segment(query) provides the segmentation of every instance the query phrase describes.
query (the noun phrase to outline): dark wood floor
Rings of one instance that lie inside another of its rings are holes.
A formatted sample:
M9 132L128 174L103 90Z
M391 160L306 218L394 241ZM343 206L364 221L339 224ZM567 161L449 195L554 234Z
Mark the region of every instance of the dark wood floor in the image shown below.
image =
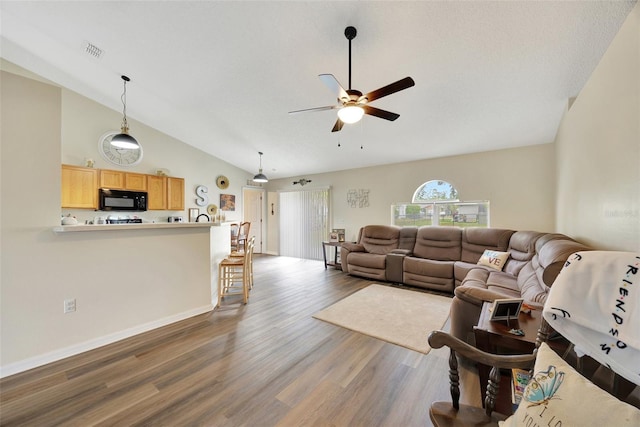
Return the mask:
M447 349L434 350L425 355L314 319L311 315L371 283L332 269L324 270L323 262L257 255L255 259L255 286L246 307L230 297L220 309L27 372L0 380L0 424L27 426L70 425L253 426L429 426L428 408L432 400L448 400ZM476 373L468 369L463 372L463 401L480 402Z

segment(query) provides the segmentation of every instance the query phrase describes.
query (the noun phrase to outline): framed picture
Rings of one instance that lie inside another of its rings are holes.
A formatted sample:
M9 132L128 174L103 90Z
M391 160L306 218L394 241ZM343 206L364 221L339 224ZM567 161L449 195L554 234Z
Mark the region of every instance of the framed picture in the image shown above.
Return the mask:
M338 237L338 242L344 242L345 240L345 229L332 229L332 233L337 233Z
M493 304L490 320L492 321L501 320L517 319L524 299L496 299Z
M227 194L220 194L220 209L223 211L235 211L235 195Z
M329 236L329 241L332 242L338 242L339 240L339 236L337 232L333 231L332 231Z

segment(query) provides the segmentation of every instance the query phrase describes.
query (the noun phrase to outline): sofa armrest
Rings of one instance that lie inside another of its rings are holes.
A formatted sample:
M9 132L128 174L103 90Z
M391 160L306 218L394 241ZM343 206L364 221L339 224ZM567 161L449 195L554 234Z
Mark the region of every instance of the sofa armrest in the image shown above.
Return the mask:
M349 242L346 242L342 243L342 248L345 249L350 252L365 252L365 250L364 246L359 244Z
M342 271L348 274L348 257L349 253L354 252L365 252L365 248L362 245L350 242L343 242L340 249L341 263Z

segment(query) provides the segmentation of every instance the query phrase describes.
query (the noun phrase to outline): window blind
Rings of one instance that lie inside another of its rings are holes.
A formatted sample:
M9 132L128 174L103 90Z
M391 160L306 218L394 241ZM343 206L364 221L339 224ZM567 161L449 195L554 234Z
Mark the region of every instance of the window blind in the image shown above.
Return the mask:
M312 189L279 193L280 217L280 255L299 258L318 260L323 260L322 247L322 241L327 239L329 232L329 203L330 189Z

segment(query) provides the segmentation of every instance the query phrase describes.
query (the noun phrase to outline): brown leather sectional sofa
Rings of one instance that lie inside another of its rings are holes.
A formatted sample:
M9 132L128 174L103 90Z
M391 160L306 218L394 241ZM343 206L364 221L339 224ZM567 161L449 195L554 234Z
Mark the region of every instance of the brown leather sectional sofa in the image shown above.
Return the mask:
M369 225L361 228L357 243L344 243L341 248L342 270L350 274L376 280L398 283L454 294L451 309L451 331L454 336L469 341L470 334L478 321L483 302L503 298L523 298L527 304L541 307L546 299L549 288L568 257L574 252L588 250L589 248L562 234L489 228L423 227L400 227L380 225ZM509 256L501 271L477 264L485 250L509 252Z

